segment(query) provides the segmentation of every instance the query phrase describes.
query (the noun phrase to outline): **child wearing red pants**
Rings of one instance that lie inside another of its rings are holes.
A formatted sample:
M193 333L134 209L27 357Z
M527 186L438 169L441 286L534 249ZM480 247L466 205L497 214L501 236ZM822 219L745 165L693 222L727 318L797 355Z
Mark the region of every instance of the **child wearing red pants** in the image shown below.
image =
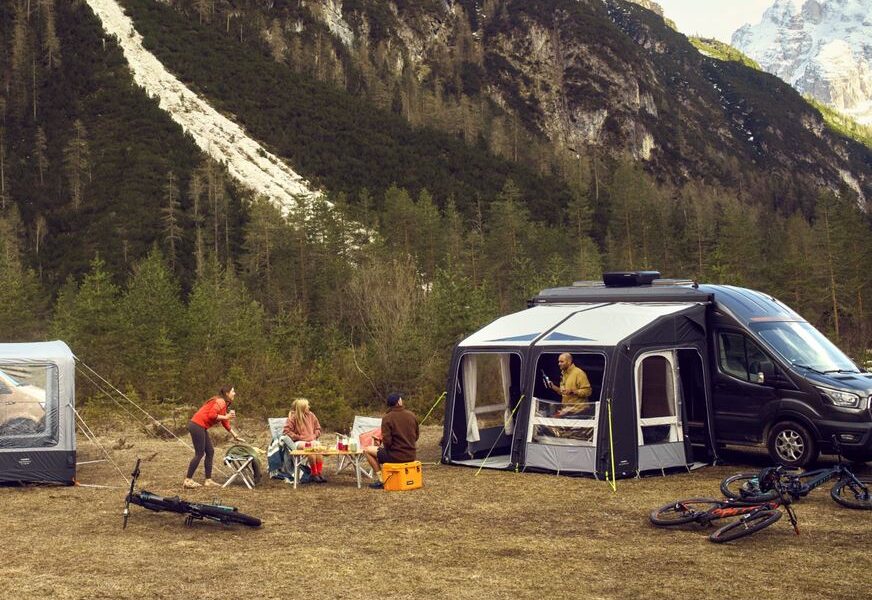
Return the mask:
M289 436L299 447L306 442L315 442L321 436L321 427L317 416L310 410L309 401L305 399L297 399L293 403L283 430L283 434ZM312 481L325 484L326 480L322 475L323 465L323 455L315 454L309 457Z

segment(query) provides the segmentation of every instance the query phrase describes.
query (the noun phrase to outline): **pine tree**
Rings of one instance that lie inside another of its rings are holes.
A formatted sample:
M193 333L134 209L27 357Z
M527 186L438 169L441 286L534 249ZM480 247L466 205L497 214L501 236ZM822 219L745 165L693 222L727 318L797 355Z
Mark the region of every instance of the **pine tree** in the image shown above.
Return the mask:
M34 141L34 151L33 155L35 163L39 176L40 185L44 185L44 176L49 166L49 162L47 156L47 141L45 133L41 126L36 129Z
M42 291L33 272L25 267L21 259L21 250L18 241L21 225L16 211L12 209L7 216L0 217L0 279L3 283L2 300L0 304L0 328L4 341L11 342L36 340L44 335L44 321L47 295Z
M64 165L67 176L74 209L78 210L81 206L84 196L84 187L87 181L90 181L90 151L85 128L81 120L77 119L74 123L74 132L73 136L66 146L63 155Z
M118 360L125 345L121 314L119 310L119 289L111 280L104 261L98 257L91 262L91 269L78 288L72 282L65 285L56 304L52 327L54 335L67 341L77 356L96 370L110 377L120 376L120 364Z
M61 60L61 45L56 33L55 18L55 9L54 0L40 0L40 6L42 13L44 25L43 42L43 49L45 57L45 62L50 70L60 65Z
M170 270L175 272L177 255L177 244L182 240L182 229L179 223L181 215L179 196L179 190L175 173L171 171L167 175L167 181L164 187L164 206L161 210L162 214L162 220L164 227L164 240L167 245Z
M136 378L137 384L148 398L156 397L171 390L162 390L168 383L177 381L177 375L181 362L179 348L184 336L184 308L180 299L181 293L179 287L158 248L154 246L147 256L135 266L127 288L120 301L120 311L124 329L125 350L123 360L130 375L143 371L147 374L144 379Z

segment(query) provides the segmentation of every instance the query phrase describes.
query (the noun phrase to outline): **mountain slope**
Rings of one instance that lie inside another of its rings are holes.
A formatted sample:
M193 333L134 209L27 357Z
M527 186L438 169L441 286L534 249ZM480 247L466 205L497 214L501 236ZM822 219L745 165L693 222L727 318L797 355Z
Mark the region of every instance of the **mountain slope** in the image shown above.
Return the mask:
M340 86L398 114L417 127L428 124L461 137L467 142L541 171L568 173L575 157L632 157L663 182L681 185L694 180L752 192L764 202L773 194L787 206L801 205L821 187L852 189L862 199L872 196L872 157L864 146L828 131L819 113L779 79L702 55L684 37L666 25L661 17L637 5L616 0L462 0L442 2L285 2L205 15L202 21L227 41L233 36L275 61ZM190 79L217 75L195 75L186 64L199 59L202 74L211 70L187 38L179 38L170 67ZM201 18L192 0L176 0L177 19L186 18L190 28L198 27ZM239 113L257 99L232 101L224 92L225 111ZM146 8L141 0L125 0L140 16ZM316 176L299 163L307 177Z
M229 173L242 184L278 203L285 212L296 207L298 198L310 198L316 195L302 179L279 159L246 135L238 125L221 115L177 80L151 55L142 46L142 39L115 0L85 0L101 21L105 30L118 41L133 72L134 81L145 89L146 93L159 99L161 107L192 136L203 151L227 166Z
M799 90L849 115L862 124L872 124L872 23L869 17L872 12L872 0L777 0L766 10L760 23L753 25L745 25L733 34L732 45L758 61L764 69L778 76Z

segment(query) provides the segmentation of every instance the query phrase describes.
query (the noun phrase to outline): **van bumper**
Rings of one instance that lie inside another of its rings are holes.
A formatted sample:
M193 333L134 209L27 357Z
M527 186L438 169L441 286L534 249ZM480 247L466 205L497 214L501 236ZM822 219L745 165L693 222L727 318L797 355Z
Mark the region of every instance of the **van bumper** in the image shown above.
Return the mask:
M834 453L833 436L835 436L842 452L845 456L854 460L872 460L872 423L853 423L841 421L820 421L816 423L820 436L819 444L823 453Z

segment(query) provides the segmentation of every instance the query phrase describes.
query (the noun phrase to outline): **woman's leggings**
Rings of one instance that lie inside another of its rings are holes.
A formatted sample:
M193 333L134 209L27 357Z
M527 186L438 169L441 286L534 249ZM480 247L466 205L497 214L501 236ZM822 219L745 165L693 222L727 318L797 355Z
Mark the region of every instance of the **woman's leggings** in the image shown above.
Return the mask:
M211 479L213 462L214 450L210 437L206 429L199 425L193 422L189 422L188 427L193 443L195 454L189 465L187 473L187 478L192 478L201 460L205 456L204 468L206 479Z

